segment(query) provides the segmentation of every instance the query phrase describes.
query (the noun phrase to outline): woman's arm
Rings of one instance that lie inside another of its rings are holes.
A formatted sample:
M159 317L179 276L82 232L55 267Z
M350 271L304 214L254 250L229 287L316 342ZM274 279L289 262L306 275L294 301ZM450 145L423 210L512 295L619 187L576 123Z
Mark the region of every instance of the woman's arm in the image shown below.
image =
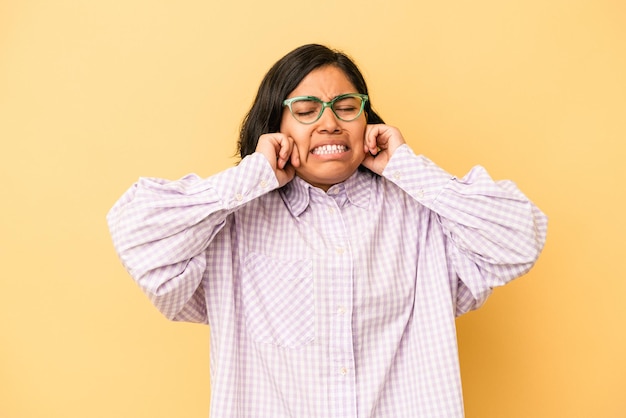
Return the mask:
M406 144L397 149L382 174L431 211L436 222L440 225L446 238L446 257L449 267L455 271L459 282L456 298L458 315L481 306L494 287L500 286L526 273L534 265L545 243L547 228L547 217L510 181L493 181L483 167L476 166L464 177L459 179L449 174L426 158L415 154Z
M256 153L243 159L239 165L205 179L191 174L177 181L148 178L142 178L136 183L120 198L107 215L107 219L115 248L124 266L157 308L169 319L196 322L207 322L205 300L201 283L207 264L205 253L215 236L224 226L229 215L250 201L277 187L278 182L271 166L263 155Z

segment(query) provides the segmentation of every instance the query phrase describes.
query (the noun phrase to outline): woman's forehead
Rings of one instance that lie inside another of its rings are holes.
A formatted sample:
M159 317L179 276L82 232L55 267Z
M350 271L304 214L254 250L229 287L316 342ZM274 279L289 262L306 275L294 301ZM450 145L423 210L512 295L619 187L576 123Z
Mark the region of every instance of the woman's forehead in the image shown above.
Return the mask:
M300 96L314 96L324 100L330 100L341 94L357 92L355 87L345 73L346 72L335 66L329 65L314 69L304 77L298 85L289 95L289 97Z

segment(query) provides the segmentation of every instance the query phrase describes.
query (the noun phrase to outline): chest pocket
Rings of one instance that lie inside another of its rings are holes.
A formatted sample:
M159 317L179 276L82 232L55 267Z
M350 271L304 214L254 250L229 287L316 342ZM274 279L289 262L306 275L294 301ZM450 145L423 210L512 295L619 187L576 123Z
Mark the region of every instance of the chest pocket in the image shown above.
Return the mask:
M284 260L256 253L252 253L245 258L241 288L244 312L247 330L255 341L287 348L297 348L305 345L313 341L315 337L315 314L314 291L312 264L310 260Z

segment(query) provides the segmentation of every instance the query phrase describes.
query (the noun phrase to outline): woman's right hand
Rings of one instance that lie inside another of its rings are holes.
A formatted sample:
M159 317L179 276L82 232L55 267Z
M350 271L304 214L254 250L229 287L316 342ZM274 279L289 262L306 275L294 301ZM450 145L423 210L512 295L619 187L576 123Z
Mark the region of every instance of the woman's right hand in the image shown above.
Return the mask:
M269 133L260 136L255 151L264 155L272 167L279 183L279 188L290 182L295 177L295 168L300 166L300 161L297 147L293 139L281 133Z

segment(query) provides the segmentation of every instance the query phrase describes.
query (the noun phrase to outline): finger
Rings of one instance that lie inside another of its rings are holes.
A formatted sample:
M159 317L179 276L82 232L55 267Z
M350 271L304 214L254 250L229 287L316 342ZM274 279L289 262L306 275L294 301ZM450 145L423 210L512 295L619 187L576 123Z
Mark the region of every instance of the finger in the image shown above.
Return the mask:
M292 147L292 140L291 140L283 135L281 135L276 138L279 147L278 154L278 164L279 168L283 169L289 160L291 155Z
M275 168L277 164L279 147L277 143L275 138L270 134L264 134L259 137L257 145L256 150L265 156L269 163Z
M291 165L294 167L299 167L300 165L300 157L298 148L296 143L292 140L292 147L290 159Z
M365 151L370 153L375 156L379 151L379 145L381 129L381 125L369 125L366 131L365 145L366 147Z
M364 150L367 154L372 152L372 142L373 132L375 128L376 125L367 125L364 137ZM375 143L375 138L374 141Z

